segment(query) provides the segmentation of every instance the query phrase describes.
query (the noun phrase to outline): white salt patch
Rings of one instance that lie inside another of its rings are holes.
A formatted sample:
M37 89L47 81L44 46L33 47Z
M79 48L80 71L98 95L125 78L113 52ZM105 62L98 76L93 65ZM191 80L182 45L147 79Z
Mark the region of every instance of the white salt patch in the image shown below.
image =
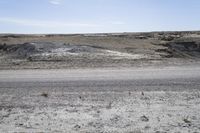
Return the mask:
M58 49L54 49L48 52L43 53L35 55L38 56L61 56L59 57L64 56L70 56L68 55L77 56L81 56L87 54L89 56L103 56L110 57L116 59L136 59L149 58L146 55L142 54L133 54L116 51L108 50L99 50L99 51L95 53L88 52L84 52L74 53L69 51L73 48L56 48Z
M121 58L136 59L147 58L145 55L141 54L132 54L120 52L117 51L105 50L107 56L113 56L117 58Z

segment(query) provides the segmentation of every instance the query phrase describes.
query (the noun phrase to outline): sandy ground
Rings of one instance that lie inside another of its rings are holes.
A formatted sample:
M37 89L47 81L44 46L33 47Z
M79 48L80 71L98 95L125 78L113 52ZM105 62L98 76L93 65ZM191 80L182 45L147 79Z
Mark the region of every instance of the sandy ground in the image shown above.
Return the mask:
M194 91L172 92L165 91L137 92L128 91L128 92L81 92L58 92L54 91L49 93L47 97L45 95L41 96L41 93L28 93L24 96L19 92L16 94L5 94L1 95L0 125L0 132L73 132L80 132L84 133L89 132L97 132L114 133L118 132L133 133L187 133L198 133L200 130L200 91Z

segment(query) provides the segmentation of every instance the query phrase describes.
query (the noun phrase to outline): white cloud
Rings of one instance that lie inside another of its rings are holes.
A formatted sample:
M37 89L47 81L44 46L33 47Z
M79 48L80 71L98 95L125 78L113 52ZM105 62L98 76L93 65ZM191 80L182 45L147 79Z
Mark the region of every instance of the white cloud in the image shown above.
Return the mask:
M7 32L14 33L12 32L21 33L67 33L95 33L114 32L123 32L125 31L124 28L126 29L127 24L124 23L119 21L94 21L74 21L76 22L70 21L48 20L28 19L20 18L16 18L0 17L0 27L2 26L9 27L9 26L13 27L12 29L6 28L5 31L0 31L2 32L9 33Z
M39 20L34 20L24 19L8 18L0 18L0 22L10 23L24 26L32 26L46 28L60 28L64 27L62 28L69 27L82 27L86 28L89 27L87 28L94 27L100 27L103 25L92 23L86 23L82 22L84 23L71 22L55 21L49 21L43 20L45 21Z
M62 1L63 0L50 0L49 2L54 5L60 5Z

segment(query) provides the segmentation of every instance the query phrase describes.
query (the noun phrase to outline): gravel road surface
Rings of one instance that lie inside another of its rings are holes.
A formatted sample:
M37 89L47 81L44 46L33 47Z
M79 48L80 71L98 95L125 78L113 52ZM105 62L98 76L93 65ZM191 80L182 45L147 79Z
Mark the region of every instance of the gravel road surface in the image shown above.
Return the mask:
M131 89L135 90L141 88L151 90L162 90L167 88L165 87L171 88L170 90L176 89L177 87L183 89L197 89L200 85L199 80L200 82L200 67L196 66L188 66L182 67L177 67L152 68L148 68L116 69L91 69L93 70L88 69L68 70L33 70L0 70L0 87L3 88L36 87L47 87L72 88L76 91L83 89L90 89L94 91L105 89L116 89L120 91Z

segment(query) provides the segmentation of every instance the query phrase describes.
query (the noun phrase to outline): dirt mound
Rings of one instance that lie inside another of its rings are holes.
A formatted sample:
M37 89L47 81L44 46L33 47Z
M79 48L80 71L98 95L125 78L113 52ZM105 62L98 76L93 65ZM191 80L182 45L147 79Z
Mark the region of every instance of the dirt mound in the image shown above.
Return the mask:
M200 43L199 43L192 41L190 42L175 42L169 43L169 45L171 48L172 49L183 51L194 52L192 51L200 52Z
M0 50L2 50L8 54L12 55L16 57L19 57L24 58L32 56L38 54L47 53L51 54L55 53L59 54L68 53L92 53L101 52L99 51L104 48L99 47L96 47L84 45L73 45L58 43L52 43L46 42L38 43L32 42L34 43L27 43L21 44L9 45L3 44L5 45L0 45Z
M167 48L163 49L159 49L155 51L157 52L166 53L165 55L167 55L164 57L171 58L169 57L182 58L199 58L200 56L200 43L199 43L195 41L171 41L173 42L169 42L165 44L161 44Z
M38 52L35 46L31 44L27 43L23 44L17 45L5 45L1 46L1 48L4 52L14 55L12 56L21 57L26 57L34 53Z

